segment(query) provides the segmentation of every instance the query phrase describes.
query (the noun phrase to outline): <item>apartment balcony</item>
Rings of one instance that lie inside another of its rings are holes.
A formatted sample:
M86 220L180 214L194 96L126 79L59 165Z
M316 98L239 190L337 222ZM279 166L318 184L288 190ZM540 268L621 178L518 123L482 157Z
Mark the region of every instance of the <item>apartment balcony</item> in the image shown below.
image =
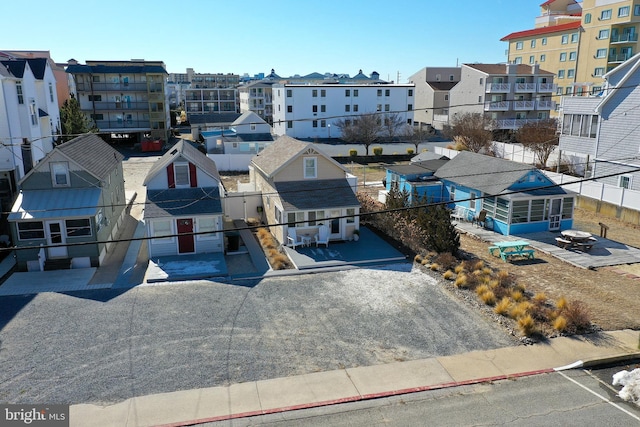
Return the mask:
M97 111L102 111L125 110L143 110L147 111L149 108L149 102L129 102L123 101L121 102L93 102L92 107Z
M187 100L185 101L202 101L202 96L198 95L196 95L190 94L192 95L187 95L185 99Z
M536 87L537 87L536 83L516 83L515 86L515 92L518 93L529 93L536 92Z
M556 102L551 100L539 100L541 101L536 101L536 109L539 110L555 110L556 104Z
M490 83L486 85L486 93L507 93L511 91L511 84L509 83Z
M141 128L150 129L150 124L148 120L95 120L96 125L100 130L109 129L137 129Z
M524 111L529 111L534 110L535 106L535 101L529 100L531 101L518 100L517 101L513 101L513 110Z
M485 102L484 110L487 111L508 111L510 106L510 102L508 101L489 101Z
M609 55L608 58L608 63L621 63L627 60L633 56L632 54L620 54L616 55Z
M107 92L111 91L126 92L147 92L147 83L79 83L75 86L78 91L89 92Z
M557 85L553 83L539 83L538 86L538 92L541 93L555 93L557 88Z
M634 33L635 34L620 34L613 36L611 36L610 41L611 44L615 44L634 43L638 41L638 35Z
M503 119L499 120L496 120L496 129L511 129L513 130L518 129L528 123L536 123L540 121L540 119Z

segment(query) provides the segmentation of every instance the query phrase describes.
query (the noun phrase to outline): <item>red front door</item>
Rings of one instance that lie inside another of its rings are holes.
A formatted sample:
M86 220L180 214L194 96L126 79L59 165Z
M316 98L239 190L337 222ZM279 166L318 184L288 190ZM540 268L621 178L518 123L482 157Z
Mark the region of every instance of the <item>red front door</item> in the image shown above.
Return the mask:
M194 253L194 237L191 233L193 232L193 219L177 219L178 242L178 246L179 253Z

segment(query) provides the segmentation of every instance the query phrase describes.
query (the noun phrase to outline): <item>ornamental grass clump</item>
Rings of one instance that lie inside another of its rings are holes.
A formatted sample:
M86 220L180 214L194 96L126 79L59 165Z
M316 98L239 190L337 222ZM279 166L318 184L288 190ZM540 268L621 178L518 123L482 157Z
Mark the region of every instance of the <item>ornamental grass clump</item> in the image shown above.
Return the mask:
M452 280L455 275L454 271L448 270L443 274L443 278L447 280Z
M468 276L464 274L459 274L456 279L454 283L454 286L458 288L467 288L469 285L468 280Z
M527 314L518 319L518 328L522 334L528 337L536 333L537 331L536 325L534 320L531 315Z
M414 261L415 263L422 264L420 263L424 260L423 259L422 255L418 254L416 256L415 254Z
M552 325L554 330L558 331L559 332L564 332L567 328L567 319L561 315L557 316Z
M494 312L499 315L503 316L507 316L510 311L511 306L512 304L511 300L507 297L503 297L495 306L494 308Z
M441 268L440 267L437 263L433 263L430 265L430 269L433 271L437 271Z

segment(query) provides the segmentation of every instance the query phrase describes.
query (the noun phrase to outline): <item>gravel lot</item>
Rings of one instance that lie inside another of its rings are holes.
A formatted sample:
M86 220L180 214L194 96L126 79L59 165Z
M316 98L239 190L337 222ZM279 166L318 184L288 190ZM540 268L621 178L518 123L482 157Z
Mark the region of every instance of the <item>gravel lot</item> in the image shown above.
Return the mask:
M101 291L68 295L47 293L29 297L7 297L0 300L0 402L92 403L108 404L139 395L221 385L349 367L379 364L509 346L517 342L503 330L456 299L430 275L401 264L385 269L366 269L267 279L251 286L232 285L207 281L140 287L125 292Z

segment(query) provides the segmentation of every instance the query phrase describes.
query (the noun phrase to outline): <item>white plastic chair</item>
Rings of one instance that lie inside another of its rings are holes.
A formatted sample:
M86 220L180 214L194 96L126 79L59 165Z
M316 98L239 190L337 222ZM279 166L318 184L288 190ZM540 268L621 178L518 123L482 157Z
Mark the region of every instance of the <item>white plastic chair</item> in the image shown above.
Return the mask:
M329 241L329 230L328 226L324 225L323 225L319 227L318 232L315 236L316 248L320 244L325 244L327 248L328 247Z
M294 228L288 228L287 245L295 249L298 245L302 245L303 243L301 239L297 236L296 229Z

